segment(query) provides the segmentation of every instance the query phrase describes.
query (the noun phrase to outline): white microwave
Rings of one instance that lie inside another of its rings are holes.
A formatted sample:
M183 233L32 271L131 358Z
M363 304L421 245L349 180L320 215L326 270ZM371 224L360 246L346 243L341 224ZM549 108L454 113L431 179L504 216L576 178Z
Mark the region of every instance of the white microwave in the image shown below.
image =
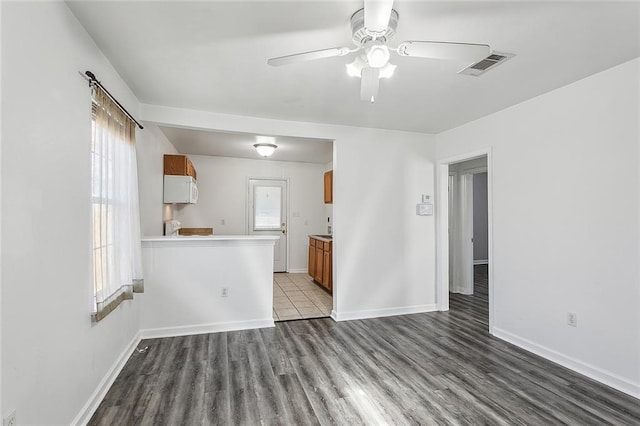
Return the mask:
M198 193L197 184L194 178L190 176L164 175L164 203L174 203L195 204L198 199Z

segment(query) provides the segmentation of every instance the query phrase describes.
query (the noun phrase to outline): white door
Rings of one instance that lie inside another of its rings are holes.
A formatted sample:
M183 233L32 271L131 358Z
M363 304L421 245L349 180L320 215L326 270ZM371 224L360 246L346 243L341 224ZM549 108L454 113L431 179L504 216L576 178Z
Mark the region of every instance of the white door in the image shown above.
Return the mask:
M249 201L248 205L249 211L249 226L248 233L251 235L276 235L282 237L275 242L274 250L274 272L286 272L287 268L286 262L287 244L286 214L287 210L287 180L255 179L249 179Z

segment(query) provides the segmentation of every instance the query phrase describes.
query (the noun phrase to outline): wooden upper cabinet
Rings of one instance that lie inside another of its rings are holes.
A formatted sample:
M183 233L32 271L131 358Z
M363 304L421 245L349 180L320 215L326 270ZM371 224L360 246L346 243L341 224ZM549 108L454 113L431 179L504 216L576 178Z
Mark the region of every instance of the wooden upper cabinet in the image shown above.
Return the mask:
M324 173L324 204L333 204L333 171L331 170Z
M164 154L164 175L172 175L191 176L197 180L197 174L195 169L191 161L184 155L180 155Z

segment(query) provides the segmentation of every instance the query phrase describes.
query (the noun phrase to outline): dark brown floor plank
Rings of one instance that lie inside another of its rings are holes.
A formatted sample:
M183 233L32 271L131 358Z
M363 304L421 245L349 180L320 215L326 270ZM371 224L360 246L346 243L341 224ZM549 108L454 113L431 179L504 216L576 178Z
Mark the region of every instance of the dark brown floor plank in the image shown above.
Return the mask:
M474 295L450 294L450 311L335 323L328 318L278 323L275 328L160 339L144 340L139 347L149 346L149 351L132 355L90 421L90 425L193 425L238 425L271 424L276 425L387 424L408 425L431 424L549 425L560 424L582 425L599 424L631 425L640 424L640 401L496 338L488 335L488 279L486 266L475 266Z

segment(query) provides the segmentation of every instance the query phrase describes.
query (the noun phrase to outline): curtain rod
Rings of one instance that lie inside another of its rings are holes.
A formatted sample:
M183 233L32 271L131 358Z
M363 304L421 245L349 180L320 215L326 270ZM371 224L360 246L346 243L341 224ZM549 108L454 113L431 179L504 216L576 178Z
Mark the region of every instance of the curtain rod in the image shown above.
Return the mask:
M118 101L97 79L95 75L90 71L85 71L85 74L80 73L89 81L90 85L95 84L100 87L117 106L142 130L144 127L124 108Z

